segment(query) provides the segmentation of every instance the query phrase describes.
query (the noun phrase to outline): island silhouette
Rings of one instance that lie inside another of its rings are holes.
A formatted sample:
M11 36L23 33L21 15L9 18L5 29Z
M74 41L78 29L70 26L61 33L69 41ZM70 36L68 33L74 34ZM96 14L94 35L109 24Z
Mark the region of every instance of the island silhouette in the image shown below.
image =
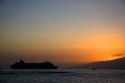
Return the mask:
M26 63L22 60L18 61L20 62L17 62L12 65L11 64L11 69L57 69L59 67L57 66L56 66L50 62L48 61L47 61L40 63Z
M123 58L120 58L112 60L104 61L94 62L86 64L80 65L73 68L82 69L90 69L94 70L99 69L119 69L117 70L121 69L119 70L125 70L125 65L124 67L125 61L125 57L121 57Z

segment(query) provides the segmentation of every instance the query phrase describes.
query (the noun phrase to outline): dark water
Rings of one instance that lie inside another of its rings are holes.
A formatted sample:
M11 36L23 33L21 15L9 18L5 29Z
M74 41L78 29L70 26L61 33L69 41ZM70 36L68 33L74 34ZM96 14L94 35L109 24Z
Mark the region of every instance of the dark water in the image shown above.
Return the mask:
M1 70L0 73L0 83L125 83L125 70Z

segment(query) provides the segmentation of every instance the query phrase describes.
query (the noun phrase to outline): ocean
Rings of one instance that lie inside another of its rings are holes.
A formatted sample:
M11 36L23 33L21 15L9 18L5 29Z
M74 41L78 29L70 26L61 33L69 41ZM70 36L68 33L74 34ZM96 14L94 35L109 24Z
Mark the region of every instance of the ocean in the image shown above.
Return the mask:
M76 69L57 69L55 70L0 70L0 83L125 83L125 70L92 70Z

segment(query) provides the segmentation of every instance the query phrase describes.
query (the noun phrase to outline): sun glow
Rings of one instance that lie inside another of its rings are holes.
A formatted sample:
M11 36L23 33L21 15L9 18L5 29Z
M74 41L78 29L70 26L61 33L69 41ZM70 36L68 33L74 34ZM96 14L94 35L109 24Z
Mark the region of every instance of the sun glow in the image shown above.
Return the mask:
M100 61L104 60L103 61L107 60L111 60L119 57L114 57L111 55L121 53L123 52L125 47L123 46L124 44L124 39L122 37L112 33L113 34L109 33L111 34L106 34L102 33L104 34L93 35L89 37L85 40L82 42L81 43L83 44L79 45L78 49L79 48L81 51L85 50L83 51L87 53L86 54L90 55L89 59L91 59L91 61Z

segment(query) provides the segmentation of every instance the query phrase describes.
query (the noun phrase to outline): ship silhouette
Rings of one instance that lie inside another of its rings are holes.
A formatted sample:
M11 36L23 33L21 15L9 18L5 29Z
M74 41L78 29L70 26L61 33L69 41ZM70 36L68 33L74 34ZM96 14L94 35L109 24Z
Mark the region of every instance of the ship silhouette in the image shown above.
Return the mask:
M48 61L47 61L40 63L26 63L22 60L18 61L20 62L14 63L15 64L11 65L11 69L57 69L59 67L54 65L50 62Z

